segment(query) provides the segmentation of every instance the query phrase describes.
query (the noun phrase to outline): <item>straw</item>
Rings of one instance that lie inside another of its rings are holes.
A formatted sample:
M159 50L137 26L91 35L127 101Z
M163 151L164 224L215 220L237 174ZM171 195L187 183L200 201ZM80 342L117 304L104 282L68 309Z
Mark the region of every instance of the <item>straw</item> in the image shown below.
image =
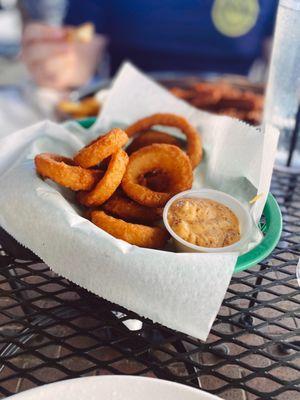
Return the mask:
M296 115L295 127L292 133L290 144L288 157L286 166L291 167L292 160L294 152L296 148L298 137L299 130L300 126L300 104L299 102L298 109ZM290 176L288 190L287 189L287 194L285 197L285 202L290 202L293 197L294 193L294 189L296 185L296 181L297 177L298 176L293 173ZM292 170L291 168L291 172L294 172Z
M298 110L297 110L295 126L292 134L291 139L287 164L288 167L291 166L292 158L297 144L299 132L300 132L300 102L298 105Z

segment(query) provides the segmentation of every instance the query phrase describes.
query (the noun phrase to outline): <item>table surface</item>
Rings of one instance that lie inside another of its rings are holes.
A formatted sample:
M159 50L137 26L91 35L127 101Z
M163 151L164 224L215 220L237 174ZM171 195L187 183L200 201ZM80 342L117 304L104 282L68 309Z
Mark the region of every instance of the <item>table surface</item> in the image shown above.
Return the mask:
M282 238L272 255L258 266L234 276L208 339L205 343L146 320L133 313L93 295L56 275L32 253L20 246L2 230L0 236L0 398L49 382L81 376L113 374L132 374L162 378L205 389L225 399L240 400L268 399L295 400L300 398L300 293L296 275L296 267L300 254L300 176L276 172L273 179L272 191L281 206L284 223ZM132 323L133 319L141 321L143 325Z

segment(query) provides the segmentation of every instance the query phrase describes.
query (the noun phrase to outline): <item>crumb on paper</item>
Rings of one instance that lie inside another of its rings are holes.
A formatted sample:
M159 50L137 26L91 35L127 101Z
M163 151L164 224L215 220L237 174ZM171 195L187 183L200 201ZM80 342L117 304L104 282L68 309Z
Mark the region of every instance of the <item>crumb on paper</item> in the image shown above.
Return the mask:
M251 203L251 205L258 201L263 195L263 193L259 193L261 194L258 194L252 198L249 202L250 205Z

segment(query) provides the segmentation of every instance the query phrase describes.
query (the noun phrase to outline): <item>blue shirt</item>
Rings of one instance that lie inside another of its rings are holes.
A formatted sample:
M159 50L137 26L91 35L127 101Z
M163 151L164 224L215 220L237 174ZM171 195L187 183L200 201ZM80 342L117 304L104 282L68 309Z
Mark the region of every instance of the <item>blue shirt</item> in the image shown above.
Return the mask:
M231 24L236 21L232 15L228 15L225 3L231 5L235 2L243 4L236 0L84 0L70 0L66 23L75 25L88 21L93 21L98 32L106 34L110 39L109 50L113 73L124 59L128 59L144 70L199 71L207 71L241 73L247 73L251 63L262 54L262 46L264 39L271 35L277 6L277 0L241 0L250 4L259 6L259 12L253 23L253 27L246 27L246 31L234 37L222 32L222 26L226 31L231 29ZM213 10L216 10L216 22L213 17ZM248 25L248 17L241 24Z

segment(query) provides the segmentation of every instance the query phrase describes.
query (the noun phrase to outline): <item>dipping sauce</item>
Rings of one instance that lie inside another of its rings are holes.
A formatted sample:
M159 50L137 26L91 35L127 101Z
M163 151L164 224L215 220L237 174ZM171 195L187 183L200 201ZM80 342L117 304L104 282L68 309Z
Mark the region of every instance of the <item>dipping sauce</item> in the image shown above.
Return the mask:
M211 200L202 198L183 198L176 201L170 206L167 217L170 226L175 233L183 239L188 242L202 247L217 248L228 246L240 240L240 230L238 218L229 208L218 202Z

